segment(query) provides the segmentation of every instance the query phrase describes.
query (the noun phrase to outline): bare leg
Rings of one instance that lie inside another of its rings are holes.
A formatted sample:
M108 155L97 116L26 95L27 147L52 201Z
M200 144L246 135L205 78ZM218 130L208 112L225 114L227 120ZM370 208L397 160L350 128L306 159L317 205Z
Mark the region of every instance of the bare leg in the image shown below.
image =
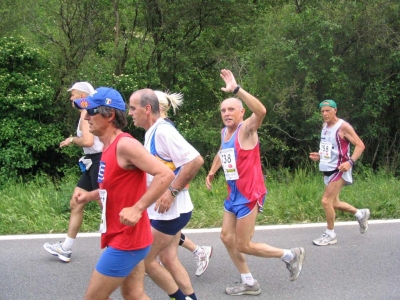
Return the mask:
M179 231L174 237L171 243L164 249L160 252L159 257L161 261L165 267L170 273L174 279L180 289L185 295L191 295L194 291L188 273L179 260L178 255L178 244L180 237L181 233Z
M357 212L357 209L345 202L339 201L339 195L344 184L345 183L343 179L329 183L326 187L321 202L326 215L327 227L328 230L334 230L335 215L335 209L342 211L348 212L354 214Z
M72 197L70 201L70 211L71 209L69 224L67 236L75 239L80 228L83 220L83 217L85 204L77 204L75 198L75 196L78 192L84 190L82 189L78 187L77 186L74 190Z
M150 298L146 295L144 287L144 280L145 268L144 261L141 261L126 278L122 284L121 289L121 294L125 300L149 300Z
M121 285L125 278L113 277L103 275L98 272L94 270L91 277L84 299L87 300L107 300L113 291L117 289Z
M186 236L185 237L185 241L180 245L183 247L192 252L194 252L196 250L197 246L197 244L196 244Z
M163 249L165 249L173 240L175 236L168 235L164 234L153 228L152 227L152 231L154 239L152 246L149 253L145 259L145 266L146 272L153 281L163 290L169 295L173 294L178 290L178 286L174 280L172 276L167 269L160 265L158 261L157 262L157 257ZM178 247L178 241L174 241L176 242L176 247Z

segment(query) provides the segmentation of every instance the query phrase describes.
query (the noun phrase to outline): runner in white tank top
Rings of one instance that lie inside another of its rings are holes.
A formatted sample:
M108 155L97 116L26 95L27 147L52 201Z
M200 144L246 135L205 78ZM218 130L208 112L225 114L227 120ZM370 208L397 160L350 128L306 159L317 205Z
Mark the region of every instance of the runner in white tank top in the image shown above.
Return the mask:
M321 134L320 148L318 152L313 152L308 156L314 161L319 161L319 169L324 175L325 191L321 201L326 214L327 227L326 232L312 242L316 245L321 246L336 244L337 240L334 230L335 210L338 210L351 213L355 215L360 225L360 231L363 235L368 229L368 221L370 214L369 209L358 209L339 199L340 192L343 186L352 183L352 168L361 155L365 148L364 144L350 124L341 119L336 116L337 106L333 100L324 100L319 105L324 122ZM350 155L350 144L355 146L352 156Z
M87 120L83 120L86 114L86 110L81 110L78 124L76 132L78 135L69 137L60 143L60 147L76 145L82 148L85 155L80 158L79 163L82 173L80 178L75 188L70 201L70 208L71 212L70 217L67 235L64 242L58 242L53 244L45 243L43 246L46 251L51 254L58 257L61 261L69 262L72 254L72 247L83 220L84 210L85 204L76 204L75 196L80 190L92 191L98 188L97 178L103 144L100 141L98 137L89 132L89 125ZM71 92L70 100L74 109L74 100L86 97L94 93L94 89L90 83L86 82L77 82L67 91ZM101 208L100 199L98 202Z

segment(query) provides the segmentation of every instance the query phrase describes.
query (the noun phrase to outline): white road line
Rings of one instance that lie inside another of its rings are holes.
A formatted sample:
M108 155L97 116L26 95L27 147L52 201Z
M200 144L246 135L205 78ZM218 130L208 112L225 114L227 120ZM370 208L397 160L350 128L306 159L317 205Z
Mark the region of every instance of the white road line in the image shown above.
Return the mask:
M37 234L15 235L6 235L0 236L0 241L11 240L18 240L41 239L65 238L66 233L56 234ZM304 223L300 224L294 224L274 225L256 226L255 230L274 230L281 229L302 228L325 227L327 223ZM220 232L222 228L205 228L201 229L184 229L183 233L187 234L192 233L201 233ZM400 219L391 219L389 220L372 220L367 223L371 224L375 224L400 223ZM347 226L358 225L357 221L350 221L346 222L335 222L335 226ZM95 232L93 233L78 233L78 237L100 237L100 233Z

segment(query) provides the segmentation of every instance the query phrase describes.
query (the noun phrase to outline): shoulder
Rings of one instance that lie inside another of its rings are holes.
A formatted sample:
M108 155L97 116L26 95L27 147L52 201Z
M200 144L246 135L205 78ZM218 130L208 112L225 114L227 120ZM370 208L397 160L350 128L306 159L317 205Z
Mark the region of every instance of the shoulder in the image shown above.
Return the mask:
M354 130L352 126L347 121L343 120L342 119L342 123L340 127L340 131L341 130L343 131Z

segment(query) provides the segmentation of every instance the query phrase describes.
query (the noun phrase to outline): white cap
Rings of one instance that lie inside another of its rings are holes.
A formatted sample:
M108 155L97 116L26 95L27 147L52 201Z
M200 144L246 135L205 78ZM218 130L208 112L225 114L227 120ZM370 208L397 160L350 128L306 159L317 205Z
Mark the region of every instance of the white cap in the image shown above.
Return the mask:
M88 95L92 95L95 91L93 87L90 83L86 82L76 82L71 88L67 90L69 92L73 90L78 90L87 93Z

